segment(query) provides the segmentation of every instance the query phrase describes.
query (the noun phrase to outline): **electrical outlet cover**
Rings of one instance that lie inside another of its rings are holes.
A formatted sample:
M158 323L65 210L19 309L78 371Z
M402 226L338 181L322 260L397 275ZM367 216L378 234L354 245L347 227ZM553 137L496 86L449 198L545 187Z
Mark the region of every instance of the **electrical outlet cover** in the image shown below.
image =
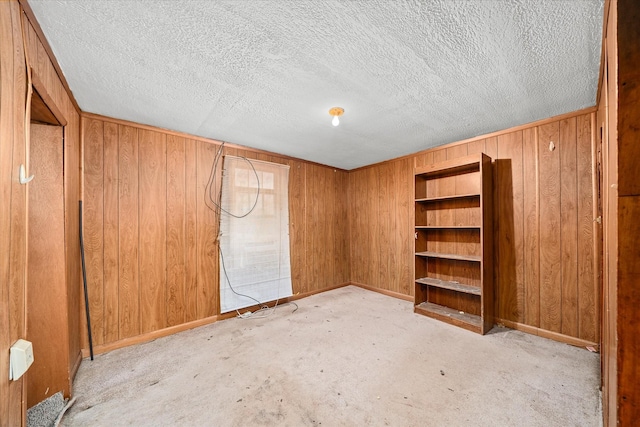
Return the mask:
M20 378L28 369L32 364L34 360L32 343L23 339L19 339L10 349L10 354L9 379L14 381Z

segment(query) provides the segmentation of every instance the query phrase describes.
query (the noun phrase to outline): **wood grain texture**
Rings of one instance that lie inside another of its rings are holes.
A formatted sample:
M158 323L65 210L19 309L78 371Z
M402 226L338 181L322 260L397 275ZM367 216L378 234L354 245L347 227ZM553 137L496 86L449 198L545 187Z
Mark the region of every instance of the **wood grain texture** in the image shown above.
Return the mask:
M482 212L477 224L482 224L482 229L481 242L483 258L481 269L481 277L483 290L481 299L482 329L483 334L489 332L494 325L495 313L495 303L496 275L493 267L496 263L495 248L491 237L496 234L495 231L493 218L497 216L495 206L492 202L496 194L495 187L493 162L490 157L483 155L481 161L481 167L480 171L482 179L481 206Z
M119 227L119 277L118 288L119 340L140 334L140 294L139 271L139 197L139 185L138 166L139 162L138 143L138 132L135 128L119 125L119 155L118 159L119 181L119 201L118 205Z
M0 157L2 200L0 211L0 227L3 249L0 253L0 322L0 342L7 350L16 339L24 337L25 329L25 319L24 315L25 293L24 288L26 259L27 193L25 186L21 186L15 178L20 164L26 162L26 150L24 138L24 120L25 114L24 99L26 92L22 38L20 33L19 12L16 4L4 2L0 6L0 134ZM18 425L22 422L23 406L21 402L23 398L23 378L17 381L9 382L6 374L0 381L0 423L4 422L8 425ZM7 372L9 365L8 351L4 351L0 356L1 367Z
M195 184L197 183L197 142L190 139L185 141L185 258L185 289L184 318L186 323L198 319L197 304L198 291L197 286L197 232L198 228L197 217L197 206L198 188Z
M0 201L0 245L3 249L0 253L0 345L5 349L9 348L16 339L21 337L24 329L24 319L15 316L16 308L24 310L24 306L18 302L24 298L24 289L21 294L13 294L9 279L18 272L24 271L26 263L24 257L21 263L16 263L11 257L13 242L11 230L13 216L26 217L27 212L26 203L12 204L13 190L18 188L12 185L15 168L13 160L13 151L21 149L24 157L24 142L13 136L16 128L24 125L19 122L25 111L20 111L19 117L14 117L13 98L15 84L13 78L14 62L11 11L14 4L3 1L0 5L0 142ZM0 425L21 425L22 407L19 403L22 393L23 379L10 382L7 375L0 375ZM0 356L0 368L8 372L9 366L9 351L1 351ZM19 329L19 335L14 334L15 329Z
M10 235L11 242L8 253L9 261L8 300L9 326L10 344L25 335L26 329L25 305L26 301L25 282L28 278L28 273L24 271L27 263L27 236L28 190L18 183L15 179L20 164L29 162L29 147L24 138L26 130L24 126L25 109L26 77L24 73L24 53L22 49L22 38L19 11L13 3L10 12L11 20L9 42L6 46L13 44L11 52L5 52L9 58L3 77L11 82L7 85L3 85L2 97L7 96L9 102L1 108L9 108L7 119L4 124L12 130L11 138L2 142L13 141L12 165L7 171L11 171L11 205L10 220L11 224ZM7 396L9 400L9 425L24 422L26 381L18 381L9 385ZM3 368L9 368L7 363ZM21 407L22 411L16 410Z
M185 307L186 293L185 278L186 242L185 233L186 229L185 194L186 190L185 173L185 139L174 136L167 136L167 172L166 176L167 200L166 210L167 220L166 228L167 262L167 303L166 322L167 326L174 326L185 322Z
M540 279L539 212L539 172L538 127L523 130L523 159L530 159L523 162L523 189L524 205L523 209L524 221L523 225L524 243L524 304L525 310L523 323L538 328L540 324L540 296L539 285Z
M51 59L42 48L42 43L16 1L0 2L0 117L0 191L3 202L0 211L0 231L3 249L0 258L0 343L6 350L17 338L25 338L27 320L25 286L27 258L27 215L28 209L27 186L19 184L15 178L20 164L25 164L29 170L29 147L25 140L25 115L26 73L25 60L28 55L31 66L40 79L39 89L48 106L66 119L65 136L63 196L56 202L64 206L64 235L61 241L65 244L61 266L66 271L61 292L67 295L61 302L60 311L67 306L75 311L68 316L58 333L68 335L61 343L73 357L74 361L59 369L69 373L68 367L74 363L80 349L79 332L79 263L78 224L79 154L80 142L78 114L66 93L59 90L60 81L51 64ZM26 388L23 388L24 378L10 382L5 375L0 381L0 425L24 425L27 401ZM0 354L0 366L6 372L8 368L8 352Z
M524 225L523 208L524 196L523 173L522 140L522 131L498 136L498 156L496 160L497 196L496 215L498 219L498 226L497 230L498 238L497 255L500 273L497 277L496 290L498 297L496 301L496 316L518 322L524 321L525 306L524 287Z
M104 341L104 287L103 283L104 275L104 238L103 229L104 219L103 215L104 191L103 181L104 177L103 163L104 157L104 123L96 120L89 120L84 127L84 173L85 191L83 207L83 227L87 284L90 310L92 318L91 327L94 345L101 345Z
M103 342L109 342L119 339L119 220L118 159L119 155L118 126L112 123L104 123L103 132L104 149L103 206L104 259L103 264L104 271L103 276L104 312L103 324L104 335Z
M552 123L539 127L539 142L538 146L540 167L540 215L541 219L540 236L540 328L560 333L562 328L561 297L561 223L560 200L560 162L558 146L559 136L559 123ZM557 147L552 151L548 148L551 141Z
M197 222L198 226L197 235L197 308L198 318L209 317L219 312L219 305L217 297L219 293L218 254L218 218L205 202L205 197L217 147L203 142L197 142ZM211 193L214 200L217 200L218 189Z
M384 176L387 182L383 183L378 180L373 188L378 188L374 197L377 199L378 213L379 211L377 228L373 233L377 239L377 245L379 258L377 275L379 279L378 286L383 289L391 290L390 275L389 251L393 248L385 242L389 242L390 234L390 230L396 226L392 222L394 218L390 214L391 210L389 204L390 197L393 184L391 168L394 164L391 162L385 162L381 167L381 172L379 176Z
M578 337L586 340L599 342L599 319L598 314L600 286L599 274L593 274L598 264L594 251L594 240L600 239L594 232L594 227L600 227L599 223L593 220L599 215L597 209L597 200L594 204L594 192L595 178L594 169L592 164L596 161L593 153L596 138L592 138L592 114L577 116L577 205L577 277L578 293L577 297L578 329ZM594 205L596 210L594 216Z
M166 173L166 136L160 133L141 130L138 138L139 160L139 268L140 292L140 324L142 333L157 330L166 327Z
M604 60L601 92L598 109L598 135L602 151L601 197L603 225L603 260L602 267L603 295L602 344L603 417L605 426L616 426L618 422L618 336L617 331L618 301L617 277L618 253L617 241L618 233L617 193L613 185L617 180L617 87L617 0L611 0L605 4L605 14L607 18L603 30L605 38L603 42Z
M561 216L561 303L562 321L561 333L572 336L578 336L578 255L577 242L578 238L577 221L578 214L577 207L577 152L576 129L576 117L561 120L559 139L561 198L560 208Z
M297 292L304 292L307 284L306 280L304 248L306 247L305 240L305 214L304 209L306 204L305 193L305 175L306 167L304 162L300 161L290 161L289 180L289 204L290 238L290 251L292 288Z
M69 376L69 354L68 350L69 332L67 325L67 296L64 241L64 201L62 128L57 126L31 124L30 161L31 173L38 175L29 185L29 220L27 302L27 330L26 339L33 343L34 361L27 376L27 407L31 407L61 390L65 396L69 396L71 384Z
M64 151L65 235L66 273L69 341L69 371L73 380L77 371L79 358L81 354L81 337L86 328L81 329L80 315L82 307L83 293L81 284L82 280L81 264L77 261L81 259L79 239L79 215L78 202L81 198L80 191L80 126L80 115L74 110L71 102L66 102L66 114L68 118L68 122L64 129L64 136L65 146Z
M410 262L406 264L405 260L411 260L413 256L413 227L414 221L413 214L414 210L411 203L413 174L409 159L402 159L395 162L395 166L394 173L397 177L396 182L396 187L394 191L397 196L396 200L396 204L398 211L396 215L396 229L391 231L395 238L395 247L394 252L397 252L397 258L391 266L397 266L398 286L394 291L401 294L413 296L414 292L413 280L414 276L414 263ZM393 267L392 274L396 276L396 269Z
M611 140L617 147L617 165L612 162L610 171L618 178L617 210L617 241L613 241L607 251L615 251L617 242L617 312L612 313L617 317L615 326L617 331L617 373L618 389L616 394L618 409L618 425L632 425L640 419L640 392L638 388L640 381L640 329L637 312L640 301L640 291L638 285L640 277L640 257L638 252L637 237L640 233L640 227L637 219L640 215L640 186L638 182L640 177L637 160L640 152L638 148L640 113L638 106L640 99L640 90L638 86L640 61L640 29L637 24L640 19L640 6L638 2L627 0L617 0L617 47L617 60L619 80L613 90L617 90L617 104L613 94L609 101L610 110L617 110L617 114L609 114L617 120L617 144ZM610 126L610 132L614 137L616 128Z
M618 259L618 306L617 310L618 356L618 395L619 409L618 415L621 425L633 425L640 415L640 410L635 399L639 393L637 384L640 379L640 366L637 361L640 353L640 326L637 321L637 308L640 303L640 291L637 285L640 279L640 266L637 245L637 237L640 233L640 226L637 220L640 216L640 196L623 196L618 199L619 250ZM621 144L619 154L623 154L626 147ZM621 137L628 137L620 132Z

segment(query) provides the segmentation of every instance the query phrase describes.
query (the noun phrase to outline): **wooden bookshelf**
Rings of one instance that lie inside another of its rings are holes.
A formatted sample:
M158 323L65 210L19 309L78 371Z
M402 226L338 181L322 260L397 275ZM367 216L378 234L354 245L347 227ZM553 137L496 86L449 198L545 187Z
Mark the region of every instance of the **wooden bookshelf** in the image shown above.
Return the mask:
M415 312L483 334L493 328L493 255L492 182L491 159L482 153L422 167L415 169Z

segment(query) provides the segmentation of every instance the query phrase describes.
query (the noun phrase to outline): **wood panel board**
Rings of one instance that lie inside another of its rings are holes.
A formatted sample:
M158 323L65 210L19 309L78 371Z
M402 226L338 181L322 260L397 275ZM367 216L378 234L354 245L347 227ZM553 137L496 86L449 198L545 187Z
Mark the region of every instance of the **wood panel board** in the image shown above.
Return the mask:
M577 207L577 179L577 152L576 129L576 117L560 121L559 147L560 167L560 187L561 261L561 333L571 336L578 336L578 279L577 275L578 265L578 253L577 242L578 238L577 221L578 214Z
M219 292L218 261L218 243L217 239L218 219L214 212L208 207L205 199L207 195L208 185L217 149L216 145L203 142L197 142L197 221L198 225L197 236L197 308L198 318L204 318L217 314L220 310L217 296ZM215 192L212 197L218 197Z
M539 188L540 194L540 216L541 220L540 239L540 328L554 332L561 332L561 224L560 199L560 165L559 150L550 148L550 142L557 146L559 139L559 122L539 126L539 139L538 143L540 168L539 172L540 180Z
M497 231L498 238L497 257L500 264L499 270L500 274L496 278L496 291L499 297L496 301L496 315L513 321L522 322L524 318L525 305L524 296L524 252L523 231L524 227L523 208L524 198L522 144L522 131L498 136L498 155L496 160L497 190L497 197L496 214L499 220Z
M119 242L118 313L118 321L119 339L123 339L138 335L141 331L140 308L139 250L139 181L138 166L139 162L138 139L138 132L135 128L119 125L119 150L118 154L119 192L118 214L119 236Z
M19 111L14 108L14 97L17 93L14 78L14 62L16 61L13 35L12 10L16 5L8 2L0 2L0 142L0 196L3 203L0 203L0 244L3 249L0 253L0 345L7 350L16 339L21 337L25 328L24 319L21 315L24 311L24 289L14 288L15 278L25 267L25 257L13 258L17 254L24 253L23 241L13 239L19 236L15 234L14 228L23 229L26 222L26 191L13 184L16 171L14 158L19 156L20 162L24 163L24 143L19 138L17 128L21 126L20 119L26 111ZM21 403L23 379L9 382L8 375L1 375L0 380L0 425L21 425L22 404ZM9 368L9 352L3 350L0 354L0 367L7 372ZM13 224L13 220L22 218L21 224Z
M31 407L59 391L69 397L71 384L68 373L68 356L67 302L64 239L64 203L62 127L31 124L30 159L31 172L38 175L29 185L29 217L27 301L27 330L26 339L33 343L34 361L27 376L27 407Z
M598 215L596 203L593 198L595 181L593 164L595 160L593 153L595 140L592 136L592 114L577 117L577 201L578 205L577 222L577 262L578 266L577 277L578 288L577 303L577 311L579 315L578 338L596 342L599 340L598 297L600 281L595 267L597 264L594 252L594 240L599 239L594 233L594 227L601 227L600 223L595 220Z
M198 223L197 219L198 207L198 197L199 191L197 169L198 171L197 148L197 141L189 139L185 141L185 240L185 293L184 314L185 322L195 321L198 317L197 301L198 297L198 266L197 262L198 236Z
M139 136L139 261L140 299L140 324L142 333L154 331L166 327L166 136L161 133L141 130Z
M104 149L104 175L103 179L104 193L103 227L104 239L103 281L104 309L103 328L105 336L103 342L111 342L119 339L119 231L118 180L119 170L118 166L119 148L118 126L112 123L104 123L103 131Z
M104 130L104 123L96 120L87 120L84 127L84 174L85 192L83 206L83 228L88 299L91 316L91 324L92 336L94 345L99 345L104 343L104 251Z
M167 193L166 212L167 217L166 240L167 261L166 320L167 326L174 326L185 322L185 301L186 297L185 284L185 262L186 246L185 241L186 221L185 208L186 204L185 159L185 139L175 136L167 135L167 150L166 195Z
M540 264L539 229L540 225L539 214L539 196L538 127L523 130L523 159L527 159L523 163L523 201L524 267L524 323L536 327L540 325Z
M290 256L293 293L301 292L305 289L307 284L305 268L305 252L306 231L304 209L306 205L305 192L305 163L298 161L292 161L290 165L289 180L290 238Z

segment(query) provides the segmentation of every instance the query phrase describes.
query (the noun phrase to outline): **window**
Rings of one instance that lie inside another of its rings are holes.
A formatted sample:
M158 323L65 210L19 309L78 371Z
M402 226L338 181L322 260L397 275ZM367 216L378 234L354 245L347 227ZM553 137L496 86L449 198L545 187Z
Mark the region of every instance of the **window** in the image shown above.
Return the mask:
M222 212L220 222L220 292L222 313L253 305L291 296L292 292L290 265L288 195L288 166L273 163L227 155L224 158L221 201Z

